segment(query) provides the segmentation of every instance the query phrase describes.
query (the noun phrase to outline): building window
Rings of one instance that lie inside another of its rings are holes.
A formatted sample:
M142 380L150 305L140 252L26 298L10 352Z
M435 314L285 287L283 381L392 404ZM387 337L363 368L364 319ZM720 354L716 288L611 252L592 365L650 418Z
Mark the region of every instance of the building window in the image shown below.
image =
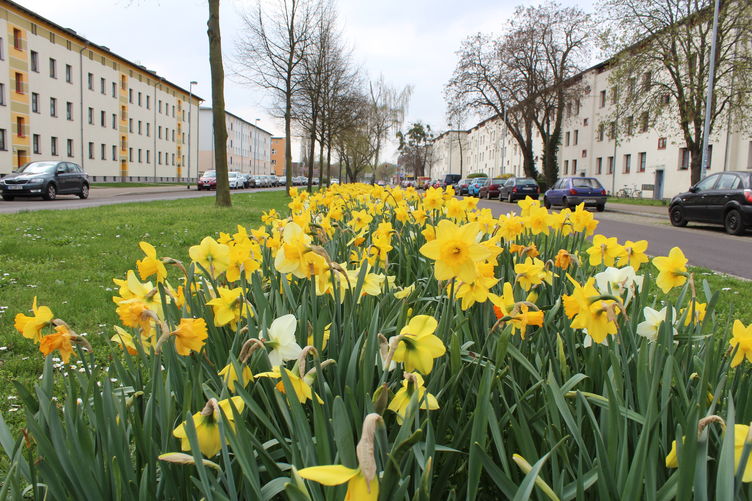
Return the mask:
M73 119L73 103L71 102L66 102L66 116L67 120L72 121Z
M160 152L162 151L158 152L158 164L161 165L162 163L162 152Z
M690 161L690 151L686 148L680 148L679 153L679 170L685 170L689 169Z
M116 129L117 127L117 115L113 113L112 116L112 129Z
M14 28L13 31L13 45L15 49L20 51L23 50L22 43L22 33L20 29Z
M142 163L142 149L139 148L137 154L138 163Z
M570 142L570 133L568 130L565 134L565 146L569 146Z
M49 58L49 63L50 77L56 79L57 77L56 64L56 60L53 58Z
M589 123L589 118L584 118L583 121L583 126L587 126Z
M131 88L128 93L129 95L129 103L132 104L133 104L133 89Z
M609 156L608 159L608 170L607 174L613 174L614 170L614 158L613 156Z
M709 170L711 169L712 161L712 157L713 145L708 145L707 158L707 162L706 169Z
M17 116L16 120L17 136L18 137L25 137L25 121L23 117Z
M644 133L648 131L649 123L649 116L647 111L646 111L641 114L640 121L640 133Z
M117 86L116 82L113 81L112 84L112 97L115 98L117 93Z
M34 154L40 154L41 152L40 139L40 135L38 134L33 134L32 139L32 150Z
M56 38L55 33L51 32L50 32L49 36L50 42L54 44Z
M6 105L5 96L5 85L4 83L0 83L0 105Z
M626 126L625 124L627 135L633 135L634 129L634 120L632 116L628 116L626 119Z
M94 144L93 142L89 142L88 145L88 158L90 159L94 159Z
M72 50L72 44L70 40L66 40L66 46L68 51Z
M630 173L631 169L631 154L625 154L624 156L623 173L628 174L626 173Z
M72 158L73 156L73 140L71 139L67 139L67 156Z
M146 150L146 163L149 164L150 162L150 150Z
M72 83L72 66L68 64L66 64L65 69L65 74L66 82L68 83Z
M133 162L133 147L129 148L129 162Z
M100 146L100 154L101 160L106 160L106 144L102 143Z
M660 150L665 150L666 148L666 146L667 138L663 137L658 139L658 144L657 149Z
M112 145L112 149L111 156L112 160L115 161L117 160L117 149L116 145Z
M172 117L175 118L175 105L172 105ZM174 162L173 163L174 165Z
M137 103L140 107L142 104L142 93L140 92L138 92L137 101Z
M34 92L33 92L31 96L31 109L33 113L39 113L39 94Z
M670 94L663 94L661 97L661 104L664 105L668 105L670 102L671 98Z
M100 92L102 95L106 95L106 82L105 78L100 78Z
M7 151L6 133L6 129L0 129L0 151Z
M646 159L647 155L646 152L642 152L638 154L638 159L639 163L638 168L638 172L642 172L641 173L646 171Z
M24 89L23 74L19 72L15 72L15 90L17 94L24 94Z
M88 110L88 123L94 125L93 114L94 111L92 107L89 107Z
M50 115L53 117L57 117L57 102L56 98L52 97L50 99Z
M93 74L89 72L87 75L87 85L89 90L93 90Z
M58 154L58 138L53 136L52 138L51 136L51 155L53 156L57 156Z
M142 122L140 119L137 124L137 131L140 136L142 133Z
M585 149L583 149L581 153L581 157L584 158L588 157L587 156L587 150Z
M101 127L106 127L106 112L103 110L101 110L100 113L100 123Z
M129 132L132 133L133 133L133 118L129 119Z
M121 89L124 90L126 89L127 83L126 77L125 75L121 75Z
M149 109L150 109L150 97L148 94L146 97L146 108ZM148 161L147 162L148 164Z
M612 86L610 90L610 104L616 104L617 99L618 95L618 91L616 86Z
M606 90L601 90L603 91L600 91L599 103L599 107L602 108L606 106Z
M39 62L38 53L35 51L30 51L30 61L31 71L39 73Z
M564 163L564 173L566 176L569 172L569 160L565 160Z
M4 60L4 41L2 37L0 37L0 60Z
M158 111L161 115L162 111L162 100L159 100L158 103Z
M146 136L149 137L150 137L150 124L148 121L146 124Z
M175 142L175 129L172 129L171 136L172 134L172 142Z
M171 165L174 166L175 164L175 155L176 154L172 153L171 158ZM232 162L232 156L231 158L231 164Z
M604 123L600 123L598 127L597 136L597 141L601 142L602 141L604 140L605 132L605 125Z
M573 141L573 145L577 145L578 143L579 135L579 131L577 130L574 131Z
M161 139L162 139L162 126L160 126L162 125L158 126L158 138Z
M602 174L602 163L603 158L602 157L598 157L596 160L596 175L598 175Z
M647 72L643 74L642 85L643 91L646 92L650 90L651 84L652 76L650 71Z

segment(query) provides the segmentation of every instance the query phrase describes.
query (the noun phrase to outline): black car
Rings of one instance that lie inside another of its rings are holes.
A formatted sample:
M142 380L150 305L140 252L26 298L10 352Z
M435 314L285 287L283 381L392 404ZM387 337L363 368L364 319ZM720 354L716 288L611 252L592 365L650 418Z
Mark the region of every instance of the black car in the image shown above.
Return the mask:
M28 163L0 180L0 189L2 189L2 198L7 201L11 201L18 197L41 197L47 200L54 200L58 195L69 194L77 195L82 199L88 198L89 192L89 183L87 175L80 166L71 162L39 161Z
M678 194L671 201L669 208L670 222L675 226L684 226L691 221L724 225L727 233L736 235L740 235L747 229L752 228L752 173L740 171L729 171L711 175L703 179L690 188L688 192Z
M446 174L443 180L440 181L441 185L442 188L446 188L446 187L451 185L452 186L454 185L461 180L461 175L459 174Z
M538 199L540 193L540 189L536 181L531 178L517 177L513 177L506 180L499 190L499 200L506 200L511 203L517 200L522 200L529 196L533 199Z

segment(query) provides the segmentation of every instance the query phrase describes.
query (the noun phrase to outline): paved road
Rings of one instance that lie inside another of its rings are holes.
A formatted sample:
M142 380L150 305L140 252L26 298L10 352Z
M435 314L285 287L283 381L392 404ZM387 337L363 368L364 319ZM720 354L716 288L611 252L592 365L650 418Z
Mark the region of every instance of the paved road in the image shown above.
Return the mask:
M703 226L691 223L687 228L677 228L670 225L667 217L661 218L629 214L605 212L596 214L599 224L597 232L605 235L618 237L619 241L644 239L649 242L648 253L652 255L666 255L674 245L680 247L691 265L702 266L712 270L752 280L752 231L743 236L733 236L726 234L720 226ZM517 205L504 202L482 200L478 206L491 208L496 216L511 211L518 212Z
M83 200L73 195L59 195L55 201L45 201L38 198L31 198L27 199L19 198L11 202L5 201L0 201L0 213L15 213L28 211L74 209L124 203L163 200L170 200L214 196L215 191L198 191L194 188L189 190L184 186L164 186L162 187L121 188L91 188L89 199ZM231 193L248 193L263 190L280 190L284 188L267 188L234 191Z

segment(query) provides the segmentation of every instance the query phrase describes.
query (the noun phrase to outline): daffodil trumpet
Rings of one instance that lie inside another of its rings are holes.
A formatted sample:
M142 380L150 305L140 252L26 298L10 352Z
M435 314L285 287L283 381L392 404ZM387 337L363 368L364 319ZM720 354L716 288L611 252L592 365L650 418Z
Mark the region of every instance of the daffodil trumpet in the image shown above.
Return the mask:
M80 345L87 351L91 353L93 352L93 348L89 342L83 336L79 335L74 331L70 327L66 322L61 319L56 318L52 320L52 324L57 327L64 327L70 334L70 341L74 344Z

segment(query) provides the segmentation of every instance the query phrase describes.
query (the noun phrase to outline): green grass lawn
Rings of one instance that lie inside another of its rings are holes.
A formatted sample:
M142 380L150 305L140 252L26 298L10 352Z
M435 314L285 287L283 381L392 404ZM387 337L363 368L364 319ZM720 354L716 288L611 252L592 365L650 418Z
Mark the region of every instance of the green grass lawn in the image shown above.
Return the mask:
M142 239L155 246L159 255L188 260L188 247L198 243L206 235L218 236L220 231L234 232L237 224L258 227L262 211L274 208L281 212L286 210L287 198L282 191L232 195L233 207L229 209L215 209L213 197L156 202L115 205L76 210L40 211L0 216L0 382L0 411L13 427L21 425L24 417L16 411L14 390L10 382L32 383L42 374L43 358L36 345L16 332L13 325L15 315L20 312L28 314L35 294L41 304L49 306L57 318L65 319L77 333L86 333L100 361L105 364L112 349L109 339L114 333L112 326L118 321L111 298L116 291L112 278L122 278L128 269L135 269L135 261L144 256L137 244ZM171 276L177 277L176 270L171 270Z
M658 200L646 198L626 198L608 197L607 202L612 203L618 203L636 205L659 206L667 206L669 201L663 200Z

